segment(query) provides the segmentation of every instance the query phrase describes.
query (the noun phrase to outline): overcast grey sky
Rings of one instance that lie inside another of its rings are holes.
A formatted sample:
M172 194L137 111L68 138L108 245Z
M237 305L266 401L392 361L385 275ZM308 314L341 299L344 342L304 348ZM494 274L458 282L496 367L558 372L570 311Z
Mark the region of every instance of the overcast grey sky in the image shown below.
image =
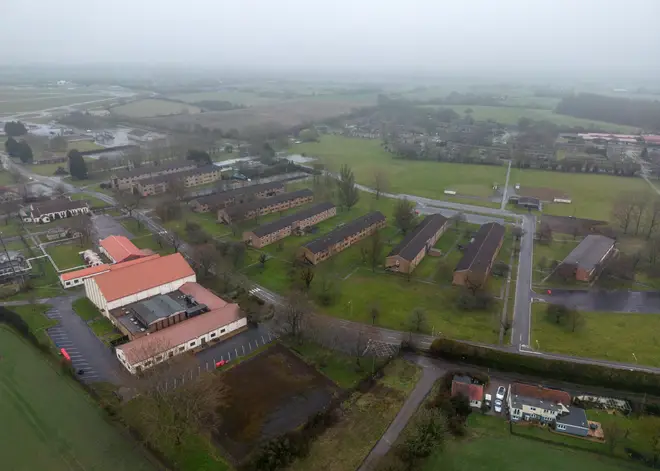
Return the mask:
M134 62L144 64L179 63L258 68L415 70L429 71L460 70L544 70L563 69L586 70L628 67L637 70L660 70L660 0L232 0L2 0L0 63L51 62L63 64Z

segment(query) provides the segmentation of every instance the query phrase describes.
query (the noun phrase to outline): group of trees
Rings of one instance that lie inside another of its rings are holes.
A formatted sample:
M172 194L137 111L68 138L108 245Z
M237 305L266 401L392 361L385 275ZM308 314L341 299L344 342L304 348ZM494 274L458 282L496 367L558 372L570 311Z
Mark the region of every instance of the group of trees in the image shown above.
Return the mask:
M28 131L26 127L22 122L18 121L6 121L4 127L4 131L7 136L12 137L17 137L25 135Z
M18 158L24 163L31 163L33 160L33 152L29 144L24 140L17 141L17 140L10 136L5 143L5 149L8 155L14 158Z
M576 332L583 324L583 319L580 311L563 305L552 304L548 304L546 311L546 317L549 322L559 326L562 326L568 329L572 332Z
M347 210L349 210L356 205L360 197L359 191L356 185L353 172L348 165L345 164L340 167L339 179L337 181L339 206Z
M212 160L208 152L201 150L193 149L189 149L187 155L187 160L191 160L195 162L199 165L204 165L211 164Z
M81 180L88 178L88 174L87 165L81 153L77 149L73 149L67 153L69 164L69 171L72 177Z
M638 127L650 131L660 131L660 101L654 101L614 97L585 93L575 95L565 96L557 106L556 112L581 118L604 121Z
M625 234L643 235L647 240L653 236L660 227L660 198L650 196L648 192L625 192L618 195L612 207L612 216L619 229Z

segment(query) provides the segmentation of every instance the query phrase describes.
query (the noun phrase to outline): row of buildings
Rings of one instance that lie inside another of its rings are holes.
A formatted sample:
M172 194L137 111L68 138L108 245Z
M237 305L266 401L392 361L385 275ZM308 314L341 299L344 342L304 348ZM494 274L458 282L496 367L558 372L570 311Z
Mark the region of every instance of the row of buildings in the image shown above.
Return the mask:
M83 200L72 200L68 198L59 198L56 199L32 203L24 207L19 211L19 215L24 222L31 223L49 223L59 219L63 219L84 214L88 214L90 210L87 202Z
M139 249L123 236L112 236L99 241L99 250L111 262L61 274L60 281L65 288L84 285L86 296L115 327L126 336L127 342L114 348L117 358L130 373L136 374L185 352L201 349L247 328L247 320L241 313L238 305L225 301L197 283L195 272L180 253L164 256L150 254Z

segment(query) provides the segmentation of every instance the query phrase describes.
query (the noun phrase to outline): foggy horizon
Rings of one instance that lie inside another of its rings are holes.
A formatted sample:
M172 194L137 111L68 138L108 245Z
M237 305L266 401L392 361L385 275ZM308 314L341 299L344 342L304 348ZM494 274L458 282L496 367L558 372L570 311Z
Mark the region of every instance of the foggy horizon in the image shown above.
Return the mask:
M339 0L329 3L288 0L273 2L254 0L235 2L203 0L191 0L183 4L165 3L154 0L117 0L109 4L93 4L79 0L64 0L46 3L34 0L8 0L4 10L4 24L0 36L5 45L0 52L0 66L19 66L40 64L57 66L78 65L109 66L122 64L151 67L195 66L210 70L218 69L322 74L328 72L383 73L388 76L473 74L485 71L504 78L516 73L522 76L544 72L575 76L608 73L615 77L660 72L660 29L656 26L660 13L660 2L655 0L634 0L616 3L593 0L570 1L564 0L527 2L523 0L475 1L469 3L425 0L380 2Z

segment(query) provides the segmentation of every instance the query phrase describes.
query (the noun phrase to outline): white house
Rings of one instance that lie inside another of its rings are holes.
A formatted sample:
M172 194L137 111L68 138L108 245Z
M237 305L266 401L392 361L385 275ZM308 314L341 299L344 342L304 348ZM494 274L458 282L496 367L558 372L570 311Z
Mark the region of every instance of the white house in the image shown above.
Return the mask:
M74 201L67 199L57 199L53 200L30 204L27 208L23 208L20 213L21 217L24 222L39 223L48 223L58 219L62 219L83 214L89 213L89 208L86 202L81 200Z
M538 386L520 383L512 383L509 387L507 398L507 403L511 421L527 420L536 420L547 423L553 423L560 414L568 414L571 402L571 398L569 394L563 391L545 388Z

